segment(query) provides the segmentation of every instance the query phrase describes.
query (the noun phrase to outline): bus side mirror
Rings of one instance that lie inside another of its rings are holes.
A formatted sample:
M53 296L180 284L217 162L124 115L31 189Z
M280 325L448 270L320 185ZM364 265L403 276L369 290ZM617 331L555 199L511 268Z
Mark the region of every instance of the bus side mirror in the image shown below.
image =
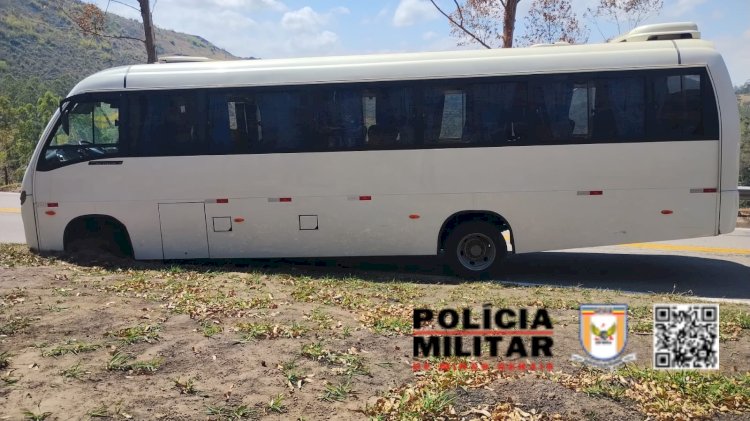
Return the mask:
M69 136L69 120L70 100L65 99L60 102L59 110L60 108L61 125L65 134Z
M63 111L63 113L61 117L61 123L63 130L66 135L69 135L69 124L68 113L67 111Z

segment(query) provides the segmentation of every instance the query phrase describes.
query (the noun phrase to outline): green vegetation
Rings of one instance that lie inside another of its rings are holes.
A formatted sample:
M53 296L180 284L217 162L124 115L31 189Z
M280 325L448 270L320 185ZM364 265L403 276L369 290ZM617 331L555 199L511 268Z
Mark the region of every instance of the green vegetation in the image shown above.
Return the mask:
M25 420L36 421L42 421L46 419L53 414L51 413L53 412L44 412L36 413L30 410L24 410L23 412L24 418Z
M83 35L71 19L81 8L83 3L77 0L62 2L50 0L10 0L3 3L0 21L0 85L0 186L14 185L20 182L32 151L42 131L64 95L81 79L102 69L118 66L146 62L145 47L138 41ZM155 35L158 55L184 54L220 59L234 59L231 54L196 36L156 28ZM140 22L108 13L105 26L113 33L142 38L143 32Z
M220 406L207 406L207 415L220 417L218 419L230 421L231 420L237 420L250 418L256 415L255 411L245 405L241 405L236 407L226 406Z
M345 401L349 396L353 394L353 389L351 385L351 378L347 378L347 379L336 384L327 384L325 387L325 391L321 399L328 402L337 401Z
M10 366L11 354L7 351L2 351L4 352L0 352L0 369L4 369Z
M142 342L150 343L159 339L159 334L160 326L140 324L135 326L120 329L116 331L111 331L104 334L107 336L114 337L119 339L126 344L132 344Z
M741 136L740 163L739 184L745 186L750 186L750 103L740 104ZM741 207L750 207L750 201L741 202Z
M286 412L286 408L283 402L284 398L283 394L279 394L271 398L268 405L268 411L272 413L282 413Z
M139 361L131 361L132 357L126 354L116 352L107 364L107 370L112 371L123 371L132 372L136 374L146 374L155 372L162 365L162 360L158 358L149 360Z
M62 370L60 374L64 377L69 378L79 379L83 376L84 372L83 368L81 366L82 363L79 361L78 363L66 369Z
M195 379L190 378L186 380L176 379L173 380L175 388L179 390L180 394L187 394L192 395L197 393L198 391L195 385Z
M572 389L599 397L607 397L617 401L632 401L648 419L685 419L708 418L718 412L744 411L750 406L750 373L736 376L729 376L716 373L702 373L695 371L662 371L632 366L627 366L612 372L604 372L591 369L582 369L574 375L562 374L553 375L553 379Z
M283 338L299 338L310 330L306 327L301 325L296 322L292 322L290 325L264 323L241 323L237 325L237 329L242 335L242 341L246 341L250 339L274 339L282 337Z
M12 335L23 330L31 325L31 319L27 317L13 317L7 320L0 320L0 335Z
M42 356L47 357L55 357L70 354L76 355L80 353L94 351L102 346L98 344L92 344L84 342L77 342L74 340L70 340L62 344L49 349L42 352Z

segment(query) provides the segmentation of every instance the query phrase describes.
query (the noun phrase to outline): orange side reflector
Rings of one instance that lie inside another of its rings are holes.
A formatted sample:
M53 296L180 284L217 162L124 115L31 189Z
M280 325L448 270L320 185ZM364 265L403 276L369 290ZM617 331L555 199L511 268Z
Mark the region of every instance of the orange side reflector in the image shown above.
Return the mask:
M416 214L410 214L409 217L411 219L419 219L420 217L420 215Z
M56 212L51 210L47 210L46 212L45 210L45 214L51 216L53 216L57 213Z
M232 220L237 223L241 223L245 221L246 220L242 217L237 217Z

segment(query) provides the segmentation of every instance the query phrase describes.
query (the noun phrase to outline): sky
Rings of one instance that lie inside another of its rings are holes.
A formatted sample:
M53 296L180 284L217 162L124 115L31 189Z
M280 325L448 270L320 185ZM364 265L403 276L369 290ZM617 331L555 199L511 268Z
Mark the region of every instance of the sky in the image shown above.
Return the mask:
M441 51L462 48L480 48L479 46L457 47L457 39L451 37L449 22L426 0L151 0L154 23L160 27L198 35L239 57L276 58L423 51ZM750 79L750 0L665 0L663 9L645 20L644 24L683 21L697 22L703 38L713 42L726 61L734 85L741 85ZM88 0L109 12L140 20L139 12L120 3L137 6L137 0ZM584 19L589 28L588 43L597 43L617 34L617 27L600 21L595 23ZM517 13L516 36L522 32L531 0L521 0ZM571 0L574 10L580 16L599 0ZM436 0L437 4L449 11L454 0Z

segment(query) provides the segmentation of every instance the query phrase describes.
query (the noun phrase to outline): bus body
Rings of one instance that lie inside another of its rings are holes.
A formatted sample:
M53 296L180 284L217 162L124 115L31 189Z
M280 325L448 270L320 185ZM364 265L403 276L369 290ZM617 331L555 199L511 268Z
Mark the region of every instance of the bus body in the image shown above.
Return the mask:
M137 259L367 256L455 253L469 273L486 269L481 260L495 259L511 249L515 253L718 235L734 231L738 200L739 117L731 82L723 60L710 43L696 38L494 50L292 59L136 65L105 70L86 78L73 89L43 133L24 178L22 211L27 242L33 250L60 251L84 232L105 232L102 225L114 226ZM501 231L510 233L510 244L486 243ZM452 232L472 221L464 237L452 240Z

